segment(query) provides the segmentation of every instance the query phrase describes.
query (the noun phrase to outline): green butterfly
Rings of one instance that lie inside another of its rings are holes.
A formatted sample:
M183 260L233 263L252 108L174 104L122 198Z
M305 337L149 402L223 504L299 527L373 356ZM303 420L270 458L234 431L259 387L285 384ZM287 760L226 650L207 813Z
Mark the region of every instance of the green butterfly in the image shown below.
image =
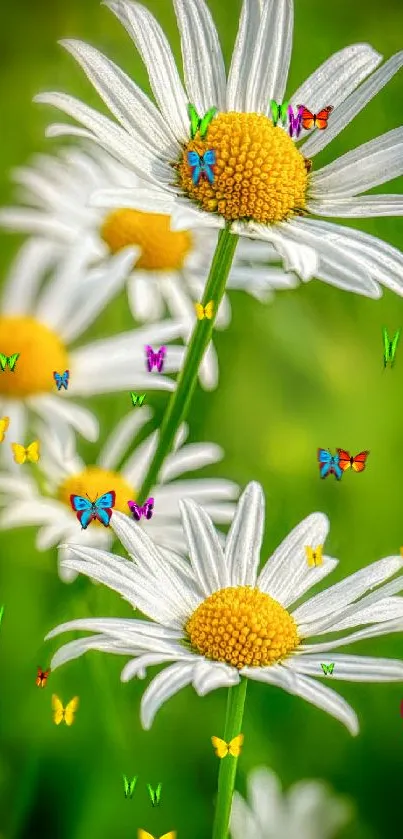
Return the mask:
M147 787L150 797L153 807L159 805L160 801L162 787L162 783L160 782L156 788L155 791L150 784L147 784Z
M390 340L388 334L387 330L384 326L382 332L383 332L384 354L384 368L386 368L388 362L390 362L390 366L393 367L395 355L400 336L401 329L397 330L392 340Z
M1 627L2 617L3 619L4 607L5 609L4 605L0 607L0 625Z
M191 124L191 138L193 140L198 130L199 131L201 140L205 138L209 125L216 113L218 109L215 107L210 108L204 116L203 118L200 118L194 105L189 102L187 108Z
M14 373L16 363L21 353L15 353L10 356L0 353L0 368L3 373L8 363L9 369Z
M327 675L331 675L333 674L334 666L335 666L334 663L327 664L323 664L322 662L321 666L324 674Z
M127 775L123 775L124 786L125 798L132 798L137 780L138 776L134 776L132 780L130 781L129 782L126 776Z
M275 100L270 100L270 107L272 115L273 124L276 126L278 121L282 122L283 124L287 121L288 115L288 101L282 104L278 105Z
M131 397L133 406L139 405L140 407L143 404L146 394L138 395L133 392L131 392Z

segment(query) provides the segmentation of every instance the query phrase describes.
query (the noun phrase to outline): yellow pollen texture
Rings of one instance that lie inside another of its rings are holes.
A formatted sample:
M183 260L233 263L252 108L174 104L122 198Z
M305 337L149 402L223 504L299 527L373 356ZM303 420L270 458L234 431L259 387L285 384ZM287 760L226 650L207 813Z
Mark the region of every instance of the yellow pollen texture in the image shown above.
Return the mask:
M80 473L70 476L59 486L57 494L60 501L71 507L70 502L70 495L74 494L89 498L92 501L109 491L114 490L116 494L116 501L113 509L128 514L130 512L127 505L128 500L136 500L136 494L130 486L120 474L94 466L89 466Z
M43 324L30 317L0 317L0 352L9 356L15 353L20 353L13 373L7 366L5 372L0 372L0 394L10 398L23 398L35 394L55 391L55 384L53 376L54 371L62 373L69 368L68 355L66 348L56 333Z
M303 157L287 133L264 115L231 112L220 114L211 121L204 141L198 135L186 145L181 162L176 166L180 185L184 192L198 203L200 209L220 214L228 221L241 220L253 220L260 223L269 224L284 220L295 210L304 208L308 174ZM209 148L216 152L215 177L211 185L203 174L196 186L192 182L192 173L187 158L187 151L195 151L202 156Z
M210 659L224 662L239 668L246 666L266 666L277 662L285 657L298 646L299 640L295 621L279 603L258 589L249 587L229 587L217 591L200 604L188 621L185 628L192 646L200 654Z
M135 245L141 248L141 253L135 262L133 267L146 270L178 270L182 268L186 257L192 246L192 239L190 233L186 231L170 231L170 217L162 214L146 213L131 209L117 209L108 215L104 221L101 230L101 237L106 243L113 254L130 245Z

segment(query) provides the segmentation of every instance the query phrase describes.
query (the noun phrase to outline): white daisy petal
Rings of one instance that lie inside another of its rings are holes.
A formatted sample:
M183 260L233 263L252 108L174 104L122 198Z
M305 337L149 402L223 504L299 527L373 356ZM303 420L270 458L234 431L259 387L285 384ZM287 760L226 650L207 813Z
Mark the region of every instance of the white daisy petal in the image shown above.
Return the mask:
M62 399L53 394L51 395L32 396L27 399L27 405L38 414L47 423L52 422L52 418L69 424L74 428L86 439L93 441L97 440L99 435L99 426L96 417L87 409L72 402L67 399Z
M187 685L191 684L193 676L194 664L181 662L173 664L158 674L152 681L143 695L141 702L141 708L140 712L142 725L145 730L149 730L156 714L160 707L170 698Z
M254 837L254 839L263 839L263 835L261 831L261 826L256 816L251 811L238 792L234 791L232 802L232 807L230 821L230 831L232 839L245 839L245 837ZM266 833L267 839L270 837L270 833Z
M347 628L351 626L356 626L362 623L371 623L377 620L384 610L385 612L383 620L400 617L400 610L397 610L397 603L403 603L403 599L389 596L403 591L403 575L384 585L381 586L369 595L363 597L358 601L337 612L337 622L335 625L335 615L330 616L326 615L318 620L308 621L310 634L313 635L318 631L323 632L328 626L332 626L332 631L339 631L339 628ZM367 621L365 618L369 609L371 609L371 618Z
M91 194L90 201L90 206L108 209L124 208L126 207L136 209L145 212L151 212L163 214L170 214L173 208L174 202L174 198L167 193L160 192L155 189L149 188L130 188L118 187L120 188L102 189L96 190Z
M122 648L122 643L113 641L109 636L97 635L75 640L64 645L60 648L52 658L50 666L53 671L62 665L68 662L76 659L90 650L95 650L103 652L116 653L125 655L130 653L130 649Z
M128 281L128 296L129 304L133 317L143 322L151 322L163 318L165 309L164 301L161 292L160 285L157 278L152 275L152 271L144 272L137 270L131 276Z
M237 37L232 57L227 86L227 111L243 112L247 111L247 82L250 70L250 55L251 45L256 43L261 17L261 5L260 0L243 0L242 8Z
M232 586L255 585L260 556L260 551L263 537L264 515L264 496L260 485L255 482L251 482L244 491L238 503L237 510L227 537L225 549L225 557Z
M205 660L198 661L194 668L194 671L192 683L194 688L199 696L204 696L211 691L221 687L230 687L239 684L240 679L239 672L236 668L223 664Z
M166 652L157 653L150 653L144 654L128 662L122 670L121 677L121 682L127 682L136 677L141 679L145 678L147 668L151 666L155 666L169 662L176 661L193 661L193 655L187 652L182 648L177 645L171 644L165 644ZM174 652L169 653L167 650L170 646Z
M179 503L185 533L188 545L188 553L195 577L203 593L207 598L213 591L230 586L230 577L228 567L225 560L223 551L219 543L215 529L210 518L204 510L193 502L186 500Z
M179 451L172 454L167 457L160 473L160 479L163 484L170 481L186 472L201 468L204 466L215 463L222 459L224 455L224 451L220 446L210 443L194 443L186 446Z
M383 622L382 624L377 623L373 626L367 627L349 635L327 642L321 642L317 644L300 644L299 651L303 654L314 652L328 651L357 641L402 631L403 625L402 618L392 620ZM303 624L299 624L298 629L304 639L314 635L318 635L318 632L312 632L309 626L305 628ZM333 631L330 626L326 631L327 634Z
M103 469L115 469L128 448L133 439L141 429L151 418L153 414L152 410L148 406L143 406L128 414L117 424L108 439L98 459L98 465Z
M186 89L191 103L195 105L197 111L202 116L213 106L223 111L225 104L226 77L224 61L216 29L207 5L201 0L174 0L174 5L181 37L182 56Z
M384 194L386 195L364 195L357 198L351 198L336 200L316 200L312 199L307 202L306 207L312 214L323 216L334 216L338 218L363 218L387 216L399 216L403 215L403 198L399 195Z
M282 257L284 261L284 266L286 271L293 271L306 282L317 274L319 259L317 250L304 244L299 239L298 243L293 241L287 234L291 224L278 224L275 231L269 227L251 222L247 225L248 235L271 242ZM239 223L233 223L233 232L240 234L244 233L244 225Z
M331 679L359 682L380 682L403 681L403 662L390 659L366 657L362 656L332 653L332 661L335 665ZM292 659L283 661L283 666L296 672L310 676L325 676L321 667L323 657L319 654L314 654L296 657Z
M122 474L133 487L141 487L144 481L148 468L157 448L158 440L158 431L155 431L138 446L133 453L127 460L122 470Z
M246 98L249 112L266 113L271 99L281 103L285 91L292 47L293 17L293 6L291 0L267 0L263 6L259 30L254 48L246 91Z
M32 305L45 272L51 267L55 255L52 243L39 239L30 239L21 248L13 264L7 281L4 286L1 309L4 316L24 315L32 310Z
M181 640L182 633L171 628L167 628L144 620L117 618L89 618L75 620L61 624L47 634L44 640L48 640L63 633L78 630L103 633L112 639L133 644L144 650L153 650L153 644L159 642Z

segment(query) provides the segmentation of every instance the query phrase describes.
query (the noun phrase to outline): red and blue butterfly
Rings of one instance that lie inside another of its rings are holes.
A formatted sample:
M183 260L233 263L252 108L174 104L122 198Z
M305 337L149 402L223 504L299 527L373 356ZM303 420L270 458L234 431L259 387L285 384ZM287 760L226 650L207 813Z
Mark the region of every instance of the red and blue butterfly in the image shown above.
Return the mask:
M203 155L199 155L196 151L189 151L187 154L188 163L192 171L192 181L194 185L198 185L200 179L203 175L211 185L214 181L215 174L213 168L216 162L216 151L211 149L206 151Z
M102 523L105 527L109 526L110 520L112 513L112 509L115 505L116 495L115 491L109 491L102 495L94 501L75 494L70 494L70 502L73 510L77 513L77 517L81 525L82 529L86 529L92 520L97 520Z

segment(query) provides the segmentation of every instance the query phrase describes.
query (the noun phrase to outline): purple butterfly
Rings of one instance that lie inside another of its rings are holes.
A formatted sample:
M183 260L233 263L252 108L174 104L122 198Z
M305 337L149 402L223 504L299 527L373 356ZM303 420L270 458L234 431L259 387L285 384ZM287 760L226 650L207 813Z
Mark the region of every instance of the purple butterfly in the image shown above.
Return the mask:
M289 134L292 138L295 130L297 139L301 133L302 114L304 110L304 106L298 106L298 110L295 116L293 110L291 104L288 108L289 124Z
M163 369L164 359L166 352L166 346L162 346L156 353L150 345L146 345L145 350L147 358L146 363L149 372L151 372L154 366L158 367L157 368L158 372L162 372Z
M137 503L131 500L128 501L128 505L132 513L134 518L138 521L140 521L142 514L146 519L151 519L153 514L154 502L154 498L150 496L145 502L143 506L138 505Z

